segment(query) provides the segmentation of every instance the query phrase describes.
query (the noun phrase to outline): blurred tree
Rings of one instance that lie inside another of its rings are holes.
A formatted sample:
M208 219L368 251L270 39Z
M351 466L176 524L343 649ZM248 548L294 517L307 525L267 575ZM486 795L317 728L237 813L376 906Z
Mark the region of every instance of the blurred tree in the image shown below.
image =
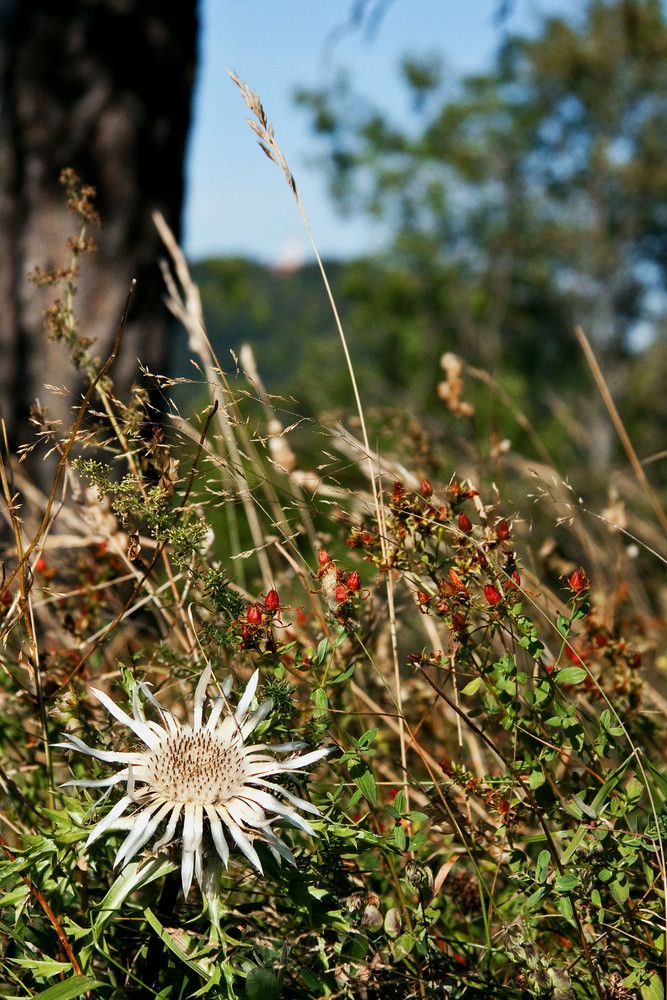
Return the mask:
M66 239L76 231L76 220L68 213L58 175L64 167L74 167L84 183L95 187L103 229L97 240L98 252L83 263L86 270L75 302L80 335L94 339L93 353L105 360L115 337L132 277L138 281L122 353L114 372L118 385L127 387L136 375L137 356L153 370L164 367L169 317L161 299L161 282L157 262L160 244L151 219L152 210L159 209L178 234L183 190L183 168L196 57L196 0L166 6L157 0L4 0L0 9L0 351L0 398L12 438L26 440L28 410L47 384L71 384L72 374L61 346L45 342L43 323L44 296L25 280L36 265L46 269L66 263ZM54 418L66 416L68 401L48 400Z
M532 396L571 384L579 358L570 332L575 322L585 327L613 384L620 388L622 365L637 338L662 330L667 309L664 285L667 269L667 31L660 0L590 0L573 21L548 17L536 39L510 38L502 44L491 72L455 83L445 79L439 57L403 62L413 113L409 128L395 128L387 116L368 107L343 79L327 91L299 95L312 114L315 128L328 142L332 194L342 209L375 218L388 232L391 246L380 279L358 269L354 292L392 347L384 358L396 358L405 366L431 364L441 351L452 348L495 373L522 368ZM610 444L609 434L588 424L591 456L605 462ZM417 370L403 367L398 379L414 384Z

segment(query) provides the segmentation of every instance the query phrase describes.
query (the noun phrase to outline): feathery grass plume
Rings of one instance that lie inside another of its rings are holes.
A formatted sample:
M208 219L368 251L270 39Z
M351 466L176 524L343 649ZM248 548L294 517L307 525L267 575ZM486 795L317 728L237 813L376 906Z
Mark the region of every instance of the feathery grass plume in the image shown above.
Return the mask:
M183 725L156 699L144 682L134 688L132 718L99 689L90 689L94 695L116 719L124 724L145 744L145 749L126 752L96 750L74 735L66 733L67 743L55 744L60 748L74 749L107 763L124 765L119 772L99 780L71 780L66 785L107 788L125 781L126 793L93 829L86 842L86 848L113 826L131 829L117 853L113 866L125 864L146 845L163 821L168 822L164 834L153 846L154 851L175 841L179 822L183 815L181 875L184 896L188 895L194 873L201 886L204 878L205 841L209 834L224 865L228 865L230 851L225 832L260 873L263 867L252 841L265 842L278 862L283 858L295 866L291 849L272 831L272 824L281 818L312 836L314 831L298 810L321 816L318 807L267 779L271 776L297 773L329 754L331 748L321 748L280 761L273 753L295 753L307 745L299 740L277 745L247 744L248 736L272 713L272 699L265 699L254 712L248 712L258 685L259 671L255 671L232 715L227 701L232 688L232 676L227 676L204 724L203 709L212 670L206 667L195 690L193 723ZM145 719L145 702L157 710L162 724ZM134 807L130 816L120 820L127 807ZM139 689L145 697L143 705L139 697Z

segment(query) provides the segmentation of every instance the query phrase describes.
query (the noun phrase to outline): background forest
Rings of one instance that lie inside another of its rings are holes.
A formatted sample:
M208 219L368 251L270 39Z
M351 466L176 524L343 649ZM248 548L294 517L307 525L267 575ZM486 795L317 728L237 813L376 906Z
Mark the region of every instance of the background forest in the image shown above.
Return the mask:
M667 30L661 3L588 3L576 19L547 18L538 38L504 40L489 74L459 80L447 75L437 56L406 60L401 71L414 110L409 133L393 125L391 109L371 107L346 78L327 91L297 95L320 140L322 168L329 172L332 196L342 211L382 221L392 235L385 252L368 259L336 263L328 268L368 400L421 414L441 414L437 391L439 357L447 350L459 354L469 366L484 370L539 430L554 459L604 467L619 453L615 435L591 388L590 374L572 331L583 326L644 460L661 450L666 386L665 218L667 123ZM220 355L248 340L256 352L269 390L290 392L311 414L346 403L347 379L337 363L337 343L314 267L263 274L248 261L199 261L193 273L201 288L208 332ZM485 436L508 418L500 394L479 386L471 387ZM178 346L178 372L184 372L185 349ZM521 427L510 436L524 448Z

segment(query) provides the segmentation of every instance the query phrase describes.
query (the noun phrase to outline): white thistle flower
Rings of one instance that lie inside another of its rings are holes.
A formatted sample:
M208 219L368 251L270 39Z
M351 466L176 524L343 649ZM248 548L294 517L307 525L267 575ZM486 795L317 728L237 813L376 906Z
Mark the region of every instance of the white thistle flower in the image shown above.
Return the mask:
M207 829L224 864L228 865L229 847L224 830L261 874L262 864L252 842L256 839L266 843L279 863L282 858L295 865L291 851L270 827L280 818L313 836L314 830L296 809L320 816L318 808L268 779L269 776L299 772L331 752L325 747L281 761L270 754L293 753L307 746L299 740L273 746L246 744L248 737L271 712L272 699L265 700L251 715L248 711L258 685L259 671L255 671L232 715L227 700L232 688L232 676L226 678L204 724L203 708L212 669L206 667L195 690L193 724L183 725L155 699L146 684L138 684L133 693L133 718L127 714L104 693L91 687L92 692L115 718L126 725L146 746L133 752L102 751L89 747L73 734L65 733L66 742L56 746L80 751L107 763L124 765L121 771L100 780L69 781L65 784L86 787L108 787L125 781L126 793L90 832L85 848L113 826L130 827L130 832L117 852L113 867L127 862L146 845L161 823L166 822L164 834L153 846L153 851L176 840L178 823L183 815L181 872L183 891L187 897L194 872L201 886L204 873L203 839ZM138 695L139 690L159 714L162 724L147 720ZM120 819L128 806L134 810L130 816Z

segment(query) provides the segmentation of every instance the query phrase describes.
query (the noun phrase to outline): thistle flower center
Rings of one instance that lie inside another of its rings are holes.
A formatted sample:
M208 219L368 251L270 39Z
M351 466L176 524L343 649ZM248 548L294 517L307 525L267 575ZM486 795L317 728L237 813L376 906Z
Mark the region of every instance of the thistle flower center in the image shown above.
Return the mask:
M185 732L164 739L148 756L145 769L146 782L151 786L152 794L166 801L212 805L231 797L244 782L246 774L243 753L243 742L239 737L231 742L221 740L215 733L203 729L191 733Z

